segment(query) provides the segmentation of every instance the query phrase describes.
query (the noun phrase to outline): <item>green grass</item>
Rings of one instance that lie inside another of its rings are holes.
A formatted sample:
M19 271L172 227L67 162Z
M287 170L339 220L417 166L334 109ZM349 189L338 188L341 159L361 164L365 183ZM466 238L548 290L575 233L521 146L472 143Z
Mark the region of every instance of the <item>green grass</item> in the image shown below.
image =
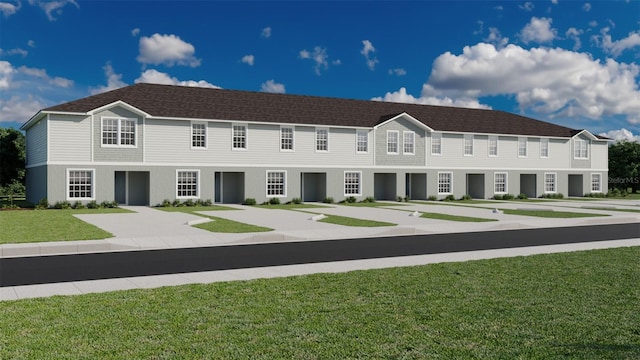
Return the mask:
M337 204L339 205L355 207L379 207L400 206L406 206L406 203L388 201L388 202L384 201L384 202L380 201L382 202L362 202L348 203L346 202Z
M0 244L7 243L22 243L37 242L83 240L103 239L112 237L112 234L72 216L76 214L126 213L131 211L117 208L115 209L94 209L72 210L30 210L0 211Z
M316 204L304 204L306 203L298 204L291 203L289 204L279 204L275 205L269 204L259 205L255 205L255 207L267 209L274 209L287 210L298 209L319 208L323 208L330 207L332 206L327 206Z
M7 359L442 359L640 359L639 265L640 247L569 253L565 253L332 274L132 290L106 293L0 302L0 358Z
M589 213L569 212L560 211L542 210L528 210L506 209L501 209L504 214L513 215L532 216L536 217L553 218L575 218L590 217L607 216L611 216L606 214Z
M444 214L440 213L422 213L421 217L424 218L443 220L463 222L486 222L499 221L496 219L482 218L462 216Z
M397 224L386 222L355 218L342 216L332 215L324 215L327 217L318 221L322 222L346 226L359 227L375 227L392 226L396 226Z
M171 212L181 212L211 219L215 221L194 225L192 226L212 232L225 233L240 233L263 232L273 231L273 229L250 224L243 223L231 220L213 216L206 215L196 212L204 211L227 210L238 210L234 208L222 206L197 206L193 207L158 207L159 210Z
M640 213L640 210L633 209L617 208L608 208L588 207L582 207L585 209L597 210L604 211L612 211L623 212Z

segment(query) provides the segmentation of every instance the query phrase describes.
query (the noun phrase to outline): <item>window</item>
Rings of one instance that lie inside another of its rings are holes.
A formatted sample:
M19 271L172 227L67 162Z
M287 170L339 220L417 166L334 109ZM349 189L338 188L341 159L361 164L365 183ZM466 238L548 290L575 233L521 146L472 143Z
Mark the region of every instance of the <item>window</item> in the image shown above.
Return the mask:
M93 191L94 187L93 183L94 175L94 170L68 170L67 177L67 190L68 188L67 197L69 199L73 199L77 200L86 199L94 199Z
M403 132L403 154L411 154L411 155L415 154L415 133L411 131L407 131Z
M545 138L541 138L543 139L540 139L540 157L545 158L547 158L549 155L549 140Z
M176 184L177 198L199 198L199 185L198 187L199 179L199 170L177 170Z
M357 130L356 133L356 152L361 153L367 153L368 151L368 131L364 130Z
M344 195L347 196L361 195L361 172L344 172Z
M104 117L102 120L102 146L123 146L136 147L136 119L118 118Z
M521 157L526 157L527 155L527 139L525 138L518 138L518 156Z
M267 171L266 193L268 197L282 197L286 196L286 171Z
M394 130L388 130L387 133L387 154L398 154L398 142L399 132Z
M472 135L464 135L464 155L467 156L472 156L473 154L473 148L474 136Z
M192 145L191 143L192 148L207 148L206 137L206 123L191 123L192 137Z
M291 127L281 127L280 136L281 140L280 141L281 144L280 149L286 151L293 151L294 147L294 129Z
M601 178L601 174L591 174L591 192L602 192L602 185Z
M545 178L544 189L545 193L555 193L556 191L556 174L554 173L545 173Z
M489 136L488 143L489 148L488 151L489 156L493 157L498 156L498 140L497 136Z
M324 152L328 151L328 136L329 130L327 129L320 128L316 129L316 151Z
M441 173L438 173L438 193L441 194L451 194L452 192L452 173L450 172L445 172Z
M507 173L494 173L494 193L506 193L507 191Z
M443 135L434 133L432 134L431 153L434 155L441 155L442 153L442 136Z
M247 149L247 129L246 125L233 125L232 134L232 149Z
M579 159L587 159L588 157L588 146L587 141L579 139L575 139L574 142L574 158Z

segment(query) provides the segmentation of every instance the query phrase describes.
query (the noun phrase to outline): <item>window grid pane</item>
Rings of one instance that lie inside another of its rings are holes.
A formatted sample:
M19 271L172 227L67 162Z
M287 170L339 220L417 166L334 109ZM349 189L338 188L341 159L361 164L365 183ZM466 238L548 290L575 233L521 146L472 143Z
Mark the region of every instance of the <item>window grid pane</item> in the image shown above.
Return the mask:
M128 145L135 146L135 121L131 120L120 119L120 145Z
M545 192L555 192L556 190L556 179L555 174L545 174Z
M574 157L577 158L588 158L588 153L587 142L583 140L576 140L574 144Z
M285 196L285 172L267 172L267 196Z
M198 173L195 171L182 171L178 172L177 185L177 197L198 197Z
M388 132L387 135L387 153L398 153L398 133L396 132Z
M441 142L441 136L439 135L434 135L432 138L432 151L431 149L432 154L440 154L442 153Z
M548 157L548 139L542 139L541 141L540 156L543 157Z
M497 193L506 193L507 185L506 183L507 175L506 173L496 173L494 176L494 192Z
M518 156L525 157L527 156L527 140L525 139L519 139L518 142Z
M450 173L439 173L438 176L438 193L445 194L451 193L451 180L452 174Z
M414 154L414 147L415 133L411 132L406 132L402 135L404 136L403 147L403 152L407 154Z
M69 171L68 197L71 199L92 198L92 171L76 170L72 171Z
M281 150L293 150L293 129L291 128L281 128Z
M592 174L591 179L591 191L594 192L601 192L601 175L599 174Z
M357 134L357 152L367 152L368 150L368 133L363 131L358 131Z
M103 119L102 140L102 145L117 145L118 141L117 142L118 132L118 119Z
M328 151L328 130L326 129L317 129L316 132L316 150L319 151Z
M345 195L360 195L361 193L360 172L346 172L344 176L345 176L344 183L345 188L344 191Z
M234 149L246 149L246 127L242 125L234 125L233 128L233 137L232 141L233 145L232 145Z
M497 138L489 138L489 155L492 156L497 156L498 154L498 149Z
M473 155L473 137L467 136L465 136L464 139L464 155Z
M192 147L198 147L202 148L206 147L206 129L205 124L192 124Z

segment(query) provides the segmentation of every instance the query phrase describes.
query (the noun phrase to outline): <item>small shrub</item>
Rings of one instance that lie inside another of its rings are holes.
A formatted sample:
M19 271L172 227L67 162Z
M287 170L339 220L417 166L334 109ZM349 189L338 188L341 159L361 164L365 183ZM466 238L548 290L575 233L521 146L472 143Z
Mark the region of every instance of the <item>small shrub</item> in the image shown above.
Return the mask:
M494 200L503 200L503 195L499 194L495 194L493 197Z
M444 199L444 201L453 201L455 200L455 196L453 195L447 195Z
M87 208L91 209L95 209L99 208L99 207L98 203L94 200L86 204Z
M296 204L302 204L302 199L300 198L296 198L298 197L294 198L291 201L291 203Z
M511 200L515 199L515 196L512 194L504 194L502 198L504 200Z
M403 201L403 197L401 196L397 196L397 200L398 202L402 202Z
M86 206L80 201L76 201L73 205L73 209L84 209Z
M69 209L71 208L71 204L67 201L63 201L61 202L59 201L55 203L53 207L56 209Z
M323 203L333 204L334 203L334 199L331 197L326 197L323 201Z
M172 202L170 200L166 199L164 199L161 204L160 206L165 207L170 207L172 206Z
M375 203L376 201L376 199L375 198L370 196L371 197L366 197L363 201L363 202L368 203Z
M603 198L607 196L606 194L602 193L586 193L588 194L584 194L584 197L601 198Z
M251 206L256 205L256 200L253 198L246 198L243 203L243 205L247 205Z
M270 199L269 202L270 205L279 205L280 203L280 199L278 198L274 197Z
M107 201L104 201L100 203L100 208L110 208L111 206L111 202Z
M521 193L519 194L518 194L517 198L521 200L525 200L529 198L528 197L526 194L522 193Z
M201 202L201 206L205 206L206 207L211 206L213 205L213 201L211 199L207 199L202 201Z
M432 195L428 197L428 200L431 201L436 201L438 200L437 197L438 196Z
M45 196L45 198L42 198L36 205L35 209L39 210L48 209L50 205L49 204L48 200Z
M176 199L172 202L172 206L174 207L178 207L182 206L182 205L180 201L181 200Z
M347 203L356 203L356 201L357 201L355 197L351 196L350 196L345 199L346 204Z
M409 202L411 199L409 195L408 195L404 197L404 201L407 202Z
M187 199L187 200L183 202L183 206L190 207L192 207L196 205L195 201L191 199Z
M472 200L472 197L468 194L463 195L460 199L461 200Z

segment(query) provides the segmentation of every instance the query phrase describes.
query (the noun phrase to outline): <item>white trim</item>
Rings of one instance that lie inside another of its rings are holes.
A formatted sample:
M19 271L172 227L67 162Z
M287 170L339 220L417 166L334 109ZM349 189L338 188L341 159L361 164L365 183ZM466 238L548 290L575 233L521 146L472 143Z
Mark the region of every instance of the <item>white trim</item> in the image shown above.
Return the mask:
M549 147L550 142L548 138L540 138L539 145L540 150L539 153L540 158L546 159L549 158L550 150L549 152L550 147L550 145ZM542 150L543 149L542 145L544 141L546 144L547 155L543 157Z
M602 173L597 173L593 172L595 173L591 173L589 187L591 193L602 193L603 191L603 183L602 179L603 179ZM599 177L599 189L597 190L593 190L593 176L596 175Z
M374 128L379 128L390 122L394 121L400 118L404 118L412 122L419 127L420 127L429 131L433 131L433 129L428 126L407 113L403 111L403 113L397 115L385 121L374 126Z
M415 155L416 141L416 133L413 131L403 131L403 135L402 152L403 155ZM405 136L408 134L412 135L412 151L410 152L406 152L406 140Z
M573 139L577 138L579 136L584 134L586 136L591 140L598 140L598 138L586 129L583 129L571 137Z
M281 125L279 131L279 148L281 152L295 152L295 127L293 126ZM283 130L284 130L287 129L291 130L291 149L284 149L283 146Z
M441 171L437 172L437 177L436 181L437 191L438 195L449 195L453 194L453 172L449 171ZM448 174L450 175L449 180L449 192L440 192L440 174Z
M78 201L95 200L96 188L96 182L97 180L95 174L96 173L95 168L66 168L65 195L65 199L68 201ZM91 172L91 197L83 197L77 198L69 196L70 176L69 176L71 171L87 171Z
M209 138L208 133L208 125L206 122L196 121L191 121L189 126L190 130L190 148L193 150L207 150L208 148L208 142ZM193 126L196 125L204 125L204 145L203 147L199 146L193 146Z
M505 194L509 192L508 189L508 172L494 172L494 179L493 186L494 194ZM496 186L497 184L496 180L496 176L499 174L504 174L504 191L496 191Z
M494 135L490 135L489 137L488 135L487 152L488 157L498 157L499 155L499 137ZM496 154L494 155L491 154L491 144L492 140L495 140L496 148Z
M248 149L248 124L246 123L231 123L230 131L231 141L231 150L234 151L247 151ZM244 127L244 147L234 147L234 127L237 127L235 126L240 126Z
M138 148L138 118L130 118L115 116L100 116L100 144L102 148L128 148L133 149ZM116 139L117 144L103 144L104 126L104 120L117 120ZM134 145L122 145L120 144L122 137L122 121L132 121L134 124L134 138L133 136Z
M94 109L89 111L85 113L78 113L81 115L91 115L96 114L102 111L107 110L114 107L122 107L129 111L133 112L143 117L149 117L150 115L140 109L125 102L121 100L116 101Z
M287 194L288 181L287 176L287 171L285 170L266 170L265 173L265 193L267 198L286 198ZM269 192L269 173L283 173L283 194L281 195L270 195Z
M200 169L176 169L175 174L175 191L176 199L198 199L200 198L201 188L200 173ZM197 174L196 177L196 195L194 196L179 196L178 193L178 180L179 176L177 175L181 172L194 172Z
M387 130L386 133L386 154L389 155L398 155L399 153L400 142L399 135L399 130ZM395 133L396 137L395 148L396 146L396 151L394 152L390 152L389 150L390 140L389 136L391 133Z
M314 143L315 152L320 153L328 153L330 150L329 142L330 136L330 128L328 127L315 127L315 132L314 130L315 136L315 145ZM318 131L322 131L322 130L326 131L326 150L319 150L318 147Z
M343 173L343 184L342 182L344 196L346 197L351 196L362 196L363 182L362 171L351 171L345 170ZM346 191L346 174L348 173L357 173L358 175L358 193L356 194L347 194Z
M464 134L463 137L463 156L471 157L474 156L474 135L472 134ZM469 154L466 153L466 143L469 139L471 142L471 153Z
M553 194L558 192L558 177L556 172L545 172L543 176L543 193L551 193ZM546 179L547 175L553 175L554 177L554 188L552 191L548 191L546 187Z
M369 130L357 129L356 131L355 142L355 146L356 154L368 154L369 152L370 147L369 134ZM365 151L359 151L358 148L358 133L362 134L364 133L366 140L367 150Z

